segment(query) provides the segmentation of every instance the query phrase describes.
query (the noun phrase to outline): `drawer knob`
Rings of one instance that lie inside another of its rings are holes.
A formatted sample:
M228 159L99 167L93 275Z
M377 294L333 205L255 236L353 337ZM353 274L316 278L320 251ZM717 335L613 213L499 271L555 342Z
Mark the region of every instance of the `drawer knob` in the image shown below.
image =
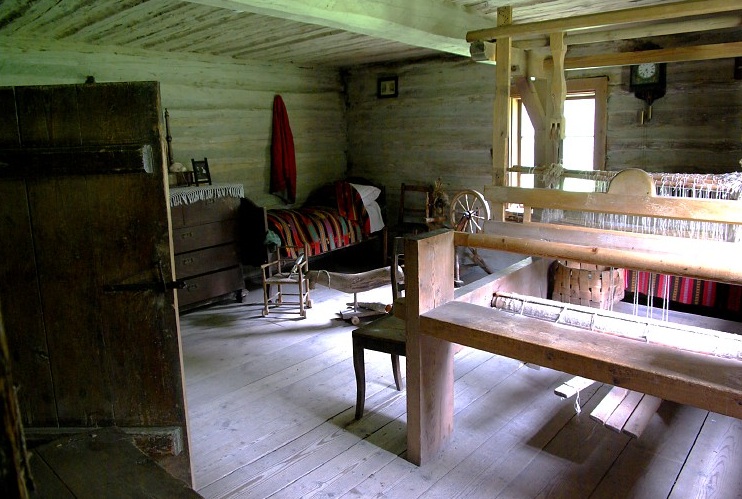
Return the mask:
M192 258L186 258L182 260L182 262L184 265L188 265L193 263L194 261L195 260L191 257Z
M193 237L193 233L192 232L188 232L186 233L182 233L181 235L181 239L185 239Z

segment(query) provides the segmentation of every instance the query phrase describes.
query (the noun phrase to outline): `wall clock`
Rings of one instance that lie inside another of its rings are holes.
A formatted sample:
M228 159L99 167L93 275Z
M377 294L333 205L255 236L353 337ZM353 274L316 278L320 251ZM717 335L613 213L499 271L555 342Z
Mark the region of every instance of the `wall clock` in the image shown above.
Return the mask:
M634 92L637 98L644 100L650 105L655 100L665 95L666 89L666 63L644 63L631 66L630 71L630 91Z

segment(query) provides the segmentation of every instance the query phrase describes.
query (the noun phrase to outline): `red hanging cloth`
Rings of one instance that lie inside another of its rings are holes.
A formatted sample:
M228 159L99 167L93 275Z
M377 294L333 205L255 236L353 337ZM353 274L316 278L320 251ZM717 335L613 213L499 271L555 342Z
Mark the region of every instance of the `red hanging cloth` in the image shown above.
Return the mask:
M296 165L294 143L286 107L280 95L275 95L273 109L273 128L271 152L271 170L270 193L281 197L286 203L293 204L296 199Z

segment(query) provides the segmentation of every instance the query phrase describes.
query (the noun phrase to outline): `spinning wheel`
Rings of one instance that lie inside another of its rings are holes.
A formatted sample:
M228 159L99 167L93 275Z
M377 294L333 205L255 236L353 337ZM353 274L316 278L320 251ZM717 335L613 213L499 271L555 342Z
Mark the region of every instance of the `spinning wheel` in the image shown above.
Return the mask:
M491 218L490 206L482 194L474 190L467 189L459 192L453 198L450 204L451 208L450 214L450 218L452 226L455 230L473 234L483 232L484 228L484 223ZM489 274L493 273L486 263L478 254L476 249L472 248L466 248L474 263L483 269ZM456 255L455 268L455 283L458 287L464 283L460 278L460 253L457 249Z
M456 194L453 198L450 204L451 208L450 217L452 225L455 230L471 233L478 233L483 231L483 223L491 218L490 209L488 203L482 194L474 190L467 189Z

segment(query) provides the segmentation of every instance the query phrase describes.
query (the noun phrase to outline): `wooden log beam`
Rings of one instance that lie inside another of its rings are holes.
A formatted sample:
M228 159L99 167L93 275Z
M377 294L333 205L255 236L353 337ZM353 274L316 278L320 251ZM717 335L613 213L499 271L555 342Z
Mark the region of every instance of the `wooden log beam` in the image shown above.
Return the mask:
M484 191L485 198L492 203L520 203L531 207L602 213L614 213L643 216L738 224L742 224L742 202L731 200L720 200L662 197L635 196L615 194L570 192L550 189L487 186Z
M466 31L474 26L484 27L492 23L491 19L449 2L431 2L427 0L367 0L363 2L352 0L338 0L330 2L317 0L186 0L189 2L227 9L239 12L248 12L305 23L310 23L406 44L465 56L469 56L469 47L464 38Z
M557 32L562 32L627 24L634 24L644 22L653 22L719 13L732 12L740 10L738 3L725 0L687 0L687 1L627 9L528 23L510 25L470 31L466 35L466 42L483 41L493 41L505 37L510 37L514 40Z
M619 26L605 26L591 29L569 32L565 34L565 43L569 46L600 43L641 38L647 38L687 33L719 30L742 27L742 14L731 13L703 17L689 20L673 20L666 22L654 22L650 24L642 24ZM527 39L514 41L512 46L526 50L537 50L546 48L549 44L548 36L539 34Z
M569 57L565 59L563 66L565 70L572 70L618 66L624 66L645 63L677 62L720 59L738 57L742 56L742 42L723 43L702 45L617 53L607 53L585 56ZM543 62L543 71L551 71L554 66L553 59L546 57Z
M733 284L742 284L742 261L739 257L739 245L734 243L720 243L713 241L697 241L704 244L706 250L699 250L697 246L686 250L684 239L658 236L656 240L637 238L632 234L613 232L611 236L616 245L601 245L594 242L581 244L572 242L580 237L579 231L559 227L552 231L548 232L549 236L542 239L499 234L480 234L456 233L456 244L542 257L572 259L595 264L689 277ZM511 224L517 232L519 224Z
M668 348L628 339L545 322L535 319L480 306L452 301L427 312L419 319L422 334L565 372L665 399L742 419L742 377L729 374L739 372L739 361Z

